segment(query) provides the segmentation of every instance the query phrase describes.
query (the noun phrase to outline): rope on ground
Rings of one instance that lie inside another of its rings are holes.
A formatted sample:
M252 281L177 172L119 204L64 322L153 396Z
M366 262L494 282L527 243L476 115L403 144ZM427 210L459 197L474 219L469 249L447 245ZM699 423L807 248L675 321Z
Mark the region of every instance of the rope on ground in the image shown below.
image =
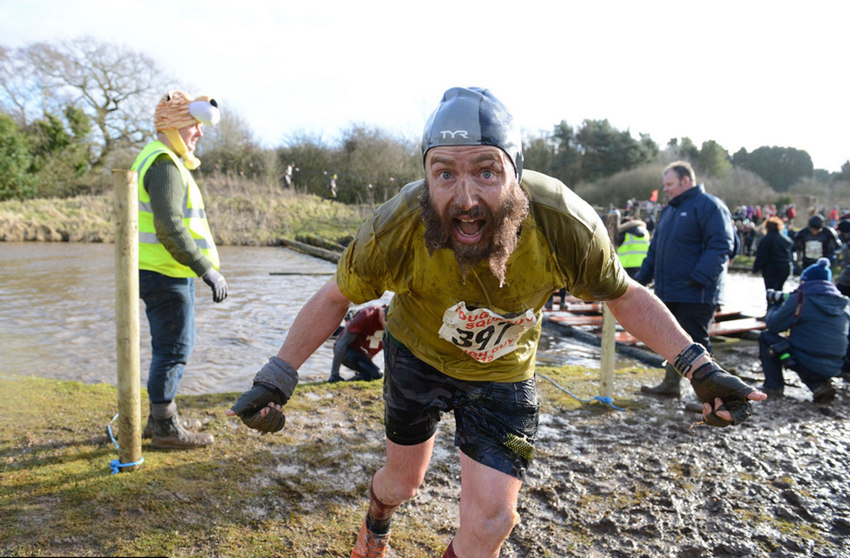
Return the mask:
M547 380L559 389L576 399L584 403L590 403L593 401L599 401L612 407L614 410L625 411L626 409L613 404L614 399L609 396L594 396L593 398L585 399L577 396L562 386L546 375L538 373L537 375Z
M121 468L141 465L144 461L144 457L142 455L139 461L130 463L121 463L119 459L114 459L110 461L111 474L117 474ZM110 438L114 445L117 451L121 449L113 434L112 427L112 423L118 418L119 414L116 414L107 426L107 430Z

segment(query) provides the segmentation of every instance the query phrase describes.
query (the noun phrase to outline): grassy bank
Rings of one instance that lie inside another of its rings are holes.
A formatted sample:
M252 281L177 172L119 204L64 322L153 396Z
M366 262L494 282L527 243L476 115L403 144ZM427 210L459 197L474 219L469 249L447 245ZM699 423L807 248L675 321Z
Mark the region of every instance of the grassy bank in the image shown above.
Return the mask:
M108 463L119 455L104 430L118 408L116 387L27 377L0 377L0 498L0 555L9 556L148 556L347 556L364 512L369 479L382 462L383 448L381 382L301 385L287 407L287 427L279 434L262 436L223 414L238 394L216 394L178 397L183 418L215 436L215 445L187 452L157 451L142 443L143 464L135 471L111 475ZM398 556L438 555L447 544L455 518L434 507L446 503L424 500L400 512L394 531ZM602 413L617 412L599 403L583 405L547 381L539 382L543 413ZM582 398L597 394L597 374L574 366L540 371ZM457 456L449 455L445 464L435 461L425 484L454 487ZM652 369L618 370L618 381L640 381L658 373ZM633 412L641 409L640 401L616 398L615 403ZM442 521L450 527L434 530L434 524Z
M305 235L335 240L349 237L374 209L371 205L357 206L331 202L314 195L267 187L257 183L226 177L214 177L202 183L207 212L216 241L221 245L278 245L283 238ZM11 200L0 202L0 241L26 241L113 242L115 236L113 212L113 193L62 199Z

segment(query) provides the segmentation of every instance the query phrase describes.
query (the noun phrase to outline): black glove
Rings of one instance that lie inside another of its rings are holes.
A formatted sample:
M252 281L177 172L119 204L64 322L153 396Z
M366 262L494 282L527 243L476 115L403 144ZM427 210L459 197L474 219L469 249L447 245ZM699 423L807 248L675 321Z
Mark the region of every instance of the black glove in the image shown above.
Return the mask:
M223 275L211 267L202 277L203 281L212 288L212 298L215 303L219 303L227 298L228 290L228 285Z
M699 367L692 375L691 384L697 396L701 402L710 404L713 410L706 418L707 423L714 426L724 427L741 423L752 414L752 403L746 398L749 394L756 390L735 376L726 372L713 362L709 362ZM727 410L733 418L731 422L720 417L715 413L722 410ZM714 404L715 398L720 398L724 404L715 409Z
M285 426L285 417L282 412L273 407L268 407L268 412L263 417L260 411L268 406L271 401L283 406L285 400L278 389L261 383L255 383L252 388L241 395L235 404L231 407L232 411L239 415L245 425L261 432L275 433Z
M286 419L281 412L271 406L265 417L260 416L260 411L271 402L282 406L289 400L299 379L297 371L285 361L277 357L272 357L255 376L252 388L243 394L231 408L233 412L239 415L243 422L248 426L263 432L275 432L283 428Z

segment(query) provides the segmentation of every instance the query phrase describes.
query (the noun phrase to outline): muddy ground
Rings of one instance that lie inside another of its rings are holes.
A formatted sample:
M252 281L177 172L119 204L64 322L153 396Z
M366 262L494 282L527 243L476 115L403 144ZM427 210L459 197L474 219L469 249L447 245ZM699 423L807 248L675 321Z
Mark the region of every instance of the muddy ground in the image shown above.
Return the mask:
M597 403L576 411L542 415L536 459L518 499L521 521L503 547L502 557L653 557L804 556L825 557L850 556L850 482L847 475L850 462L850 387L839 379L837 400L828 405L814 406L808 391L791 372L785 398L759 404L753 418L739 427L720 429L696 424L701 417L684 409L684 402L639 395L639 382L616 385L618 394L646 399L646 412L601 410ZM415 520L449 537L457 526L460 471L452 441L453 419L444 417L432 464L421 492L398 512L396 522ZM719 360L754 385L762 383L753 355L754 342L716 348ZM339 422L293 418L287 421L289 435L327 436L330 442L341 432ZM382 464L381 444L368 444L379 451L363 455L362 470L324 471L324 477L365 475ZM383 433L373 432L376 443Z

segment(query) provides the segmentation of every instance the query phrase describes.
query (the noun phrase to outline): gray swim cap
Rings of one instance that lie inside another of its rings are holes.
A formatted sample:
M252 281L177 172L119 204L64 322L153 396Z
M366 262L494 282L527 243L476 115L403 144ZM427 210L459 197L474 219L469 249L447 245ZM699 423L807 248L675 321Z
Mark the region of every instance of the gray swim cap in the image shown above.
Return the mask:
M523 158L522 153L521 135L510 112L489 90L476 87L465 88L455 87L446 91L439 105L428 119L424 131L421 145L423 162L428 151L433 147L479 145L490 145L502 149L513 163L517 180L521 180Z

